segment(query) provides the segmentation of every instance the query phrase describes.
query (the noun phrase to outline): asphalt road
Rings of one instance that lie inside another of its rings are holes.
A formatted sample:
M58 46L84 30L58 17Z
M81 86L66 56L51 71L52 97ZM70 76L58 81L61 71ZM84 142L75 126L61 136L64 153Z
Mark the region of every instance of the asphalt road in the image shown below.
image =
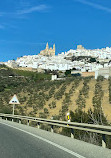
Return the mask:
M0 118L0 158L111 158L111 150L100 147L77 140L73 139L53 133L24 125L13 122L2 120Z

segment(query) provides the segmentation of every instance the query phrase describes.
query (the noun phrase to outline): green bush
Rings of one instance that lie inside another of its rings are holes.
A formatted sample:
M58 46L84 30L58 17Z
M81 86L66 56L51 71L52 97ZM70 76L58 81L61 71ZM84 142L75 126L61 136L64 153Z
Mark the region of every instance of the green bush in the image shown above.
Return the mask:
M50 113L49 112L47 108L44 108L44 113L46 114Z

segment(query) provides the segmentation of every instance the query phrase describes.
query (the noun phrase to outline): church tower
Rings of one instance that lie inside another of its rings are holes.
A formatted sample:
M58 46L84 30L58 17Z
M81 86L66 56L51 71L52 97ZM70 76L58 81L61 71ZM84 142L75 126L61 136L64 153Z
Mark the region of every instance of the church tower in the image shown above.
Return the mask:
M49 48L48 42L47 41L46 48L44 50L40 51L40 55L49 56L55 56L55 45L54 43L53 48Z
M53 46L53 51L52 55L55 55L55 43Z
M47 41L46 48L47 52L49 48L48 43Z
M53 46L53 51L55 51L55 43Z

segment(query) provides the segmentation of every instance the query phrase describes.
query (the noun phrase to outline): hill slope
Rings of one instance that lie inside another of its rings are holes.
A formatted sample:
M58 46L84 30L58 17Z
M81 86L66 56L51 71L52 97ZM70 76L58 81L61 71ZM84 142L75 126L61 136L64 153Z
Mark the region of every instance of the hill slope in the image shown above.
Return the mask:
M53 117L54 119L58 119L62 120L66 118L66 113L70 110L74 112L76 109L80 108L87 113L90 108L93 110L93 102L95 95L95 87L98 83L98 81L93 78L87 78L75 77L71 78L61 81L50 81L50 75L44 74L38 74L35 72L29 72L10 69L6 67L0 67L0 112L8 113L12 113L12 107L13 106L9 105L9 101L14 94L17 94L19 100L21 104L21 105L15 107L15 113L18 114L34 116L40 117L49 118ZM102 88L102 92L101 103L104 114L106 116L108 121L111 122L111 105L109 102L109 81L105 79L99 81L99 85L100 84Z

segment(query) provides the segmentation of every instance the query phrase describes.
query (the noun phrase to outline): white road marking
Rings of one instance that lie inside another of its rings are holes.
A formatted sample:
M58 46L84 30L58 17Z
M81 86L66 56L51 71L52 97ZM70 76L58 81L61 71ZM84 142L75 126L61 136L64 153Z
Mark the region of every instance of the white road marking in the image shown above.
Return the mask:
M64 147L57 144L46 139L31 133L22 129L20 129L11 125L9 125L5 123L0 122L0 123L8 126L23 132L28 134L39 139L52 145L70 154L77 157L78 158L87 158L85 157L80 155Z

